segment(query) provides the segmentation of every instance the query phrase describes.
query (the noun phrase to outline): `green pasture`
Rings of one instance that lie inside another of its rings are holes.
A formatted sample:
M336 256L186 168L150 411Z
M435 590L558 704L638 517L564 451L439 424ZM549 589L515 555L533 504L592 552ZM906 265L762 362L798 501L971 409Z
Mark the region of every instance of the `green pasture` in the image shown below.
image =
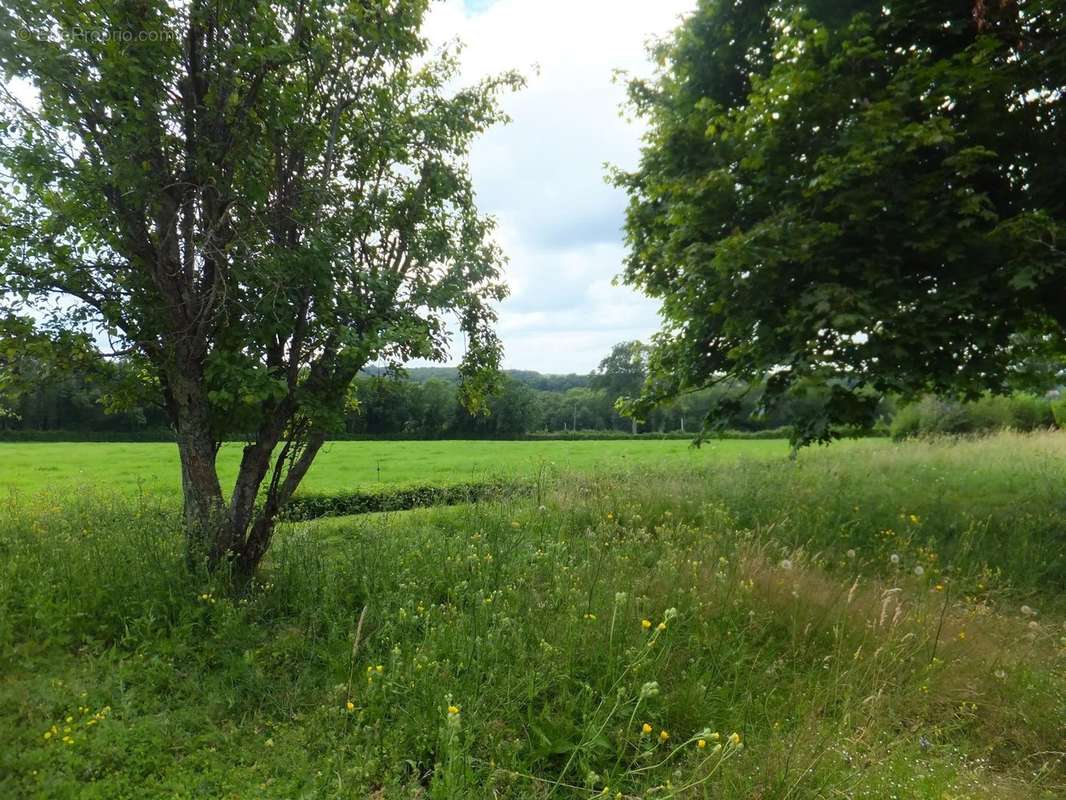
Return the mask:
M216 799L311 800L713 800L720 797L790 800L1059 800L1066 795L1066 434L931 442L866 442L807 451L791 462L782 442L729 442L695 454L676 443L348 443L332 447L319 479L337 479L342 455L405 451L410 462L391 461L394 476L447 475L475 453L481 465L532 469L545 454L584 468L545 475L540 496L513 495L486 502L283 524L255 584L237 590L185 560L180 519L166 496L80 488L74 453L88 469L105 469L119 445L26 446L56 459L56 492L13 493L0 504L0 797L66 800ZM128 448L125 468L171 457L163 445ZM649 460L621 472L588 466L636 458Z
M417 484L447 484L498 477L530 477L544 470L580 471L621 470L632 467L687 466L749 458L786 458L789 446L782 440L714 440L697 449L684 440L559 441L455 441L349 441L328 443L303 483L303 492L327 493ZM176 492L181 474L175 445L167 443L0 443L0 492L30 492L84 488L109 488L138 492ZM219 456L220 471L224 482L233 480L242 449L239 443L224 444Z

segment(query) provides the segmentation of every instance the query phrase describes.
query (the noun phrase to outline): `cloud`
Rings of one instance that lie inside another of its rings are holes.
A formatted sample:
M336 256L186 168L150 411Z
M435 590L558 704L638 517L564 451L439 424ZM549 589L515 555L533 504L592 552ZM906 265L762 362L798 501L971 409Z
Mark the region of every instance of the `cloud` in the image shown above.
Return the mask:
M471 154L471 167L480 208L499 219L499 239L511 261L506 274L512 293L499 310L506 366L552 372L589 371L617 341L647 337L658 328L656 304L624 287L610 285L622 268L625 195L604 182L605 162L625 167L636 165L641 129L618 115L625 92L612 78L616 69L648 73L645 44L650 37L668 33L696 0L445 0L433 6L424 29L432 42L442 44L457 38L463 42L463 80L470 82L511 68L528 76L529 87L503 101L513 123L491 130L476 143Z

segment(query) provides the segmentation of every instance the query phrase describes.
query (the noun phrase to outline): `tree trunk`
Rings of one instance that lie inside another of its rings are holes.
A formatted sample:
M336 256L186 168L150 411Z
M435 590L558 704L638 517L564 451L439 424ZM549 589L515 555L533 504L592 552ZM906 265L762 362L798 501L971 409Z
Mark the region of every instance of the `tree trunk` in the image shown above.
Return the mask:
M219 446L211 427L210 416L199 385L180 370L175 370L168 374L164 387L168 412L175 431L181 467L184 518L187 541L187 556L192 563L205 561L212 569L220 563L233 541L233 532L230 518L226 511L216 467L216 459Z
M233 535L231 521L224 505L215 463L217 451L215 443L201 432L186 428L177 432L177 441L182 473L183 506L188 555L191 561L206 560L210 568L214 568L222 560L232 541Z
M321 433L311 433L304 442L286 442L276 460L270 485L262 508L258 511L247 535L235 550L233 564L236 574L246 579L253 575L269 546L278 515L298 487L324 442L325 436Z

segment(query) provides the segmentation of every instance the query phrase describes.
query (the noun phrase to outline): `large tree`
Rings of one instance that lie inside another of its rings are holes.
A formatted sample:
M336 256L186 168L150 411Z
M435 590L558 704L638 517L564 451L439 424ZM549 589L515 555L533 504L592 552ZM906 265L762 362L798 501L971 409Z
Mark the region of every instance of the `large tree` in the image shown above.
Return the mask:
M639 393L647 375L647 347L638 340L616 343L608 355L604 357L590 376L590 386L605 393L613 404L620 397L626 397ZM638 420L634 415L631 419L631 429L633 434L637 433Z
M518 79L509 74L466 89L455 89L455 53L431 53L419 31L428 0L128 1L88 4L66 0L10 0L0 8L0 62L5 74L1 150L0 285L7 315L37 320L37 335L59 340L80 329L97 342L107 336L141 363L161 396L178 442L190 553L249 574L267 549L275 519L302 480L331 428L341 423L349 385L361 367L371 360L441 359L448 350L447 321L453 313L466 337L463 398L475 407L482 401L500 359L491 303L504 295L490 222L476 211L465 157L472 137L501 118L494 98ZM235 435L247 438L233 490L225 494L215 466L221 442Z
M796 430L799 443L832 438L835 424L869 422L880 394L934 392L968 395L1005 389L1022 374L1019 363L1061 363L1066 337L1066 8L1065 0L876 0L791 2L703 0L674 36L652 48L659 69L654 79L630 81L631 106L649 125L639 168L614 175L628 193L626 282L662 299L665 324L656 341L638 413L669 397L718 382L767 380L766 403L813 386L825 387L821 409Z

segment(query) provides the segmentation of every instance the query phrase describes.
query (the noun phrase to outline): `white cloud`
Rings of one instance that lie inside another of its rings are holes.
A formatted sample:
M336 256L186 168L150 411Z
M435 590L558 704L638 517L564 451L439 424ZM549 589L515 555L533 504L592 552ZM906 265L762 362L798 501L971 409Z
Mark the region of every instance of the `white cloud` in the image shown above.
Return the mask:
M512 296L501 305L499 330L505 344L505 366L552 372L589 371L618 340L647 337L658 328L656 304L626 288L611 286L610 279L621 271L624 194L604 183L604 162L632 167L638 155L640 128L618 116L625 92L611 77L616 69L647 73L646 40L671 31L696 0L477 0L444 0L432 7L425 30L431 41L442 44L458 37L463 43L463 79L470 82L507 69L518 69L528 77L528 87L503 101L513 123L491 130L473 146L471 167L481 209L500 220L499 239L510 258L507 276Z

